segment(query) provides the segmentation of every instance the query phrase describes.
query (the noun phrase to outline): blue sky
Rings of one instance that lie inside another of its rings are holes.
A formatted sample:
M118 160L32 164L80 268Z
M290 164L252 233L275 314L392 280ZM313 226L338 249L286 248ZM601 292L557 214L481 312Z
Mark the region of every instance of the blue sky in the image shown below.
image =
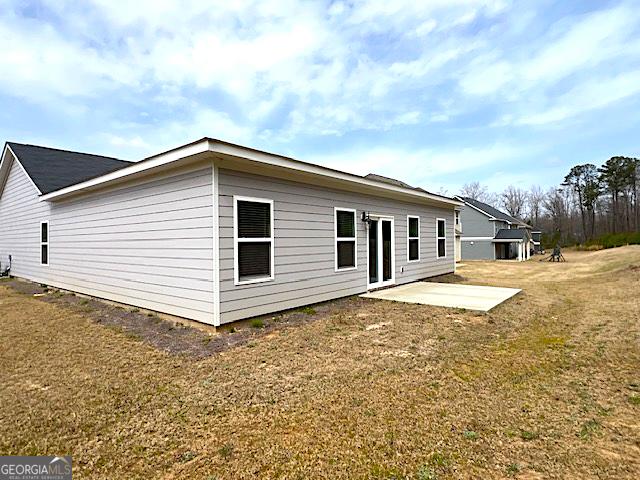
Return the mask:
M51 0L36 2L0 0L0 65L0 138L103 154L135 160L207 135L360 174L374 171L435 191L457 192L461 184L476 180L499 192L509 183L526 189L533 184L548 186L559 183L572 164L588 162L600 163L613 155L640 156L640 2L464 0L364 0L360 2L298 2L286 0L170 1Z

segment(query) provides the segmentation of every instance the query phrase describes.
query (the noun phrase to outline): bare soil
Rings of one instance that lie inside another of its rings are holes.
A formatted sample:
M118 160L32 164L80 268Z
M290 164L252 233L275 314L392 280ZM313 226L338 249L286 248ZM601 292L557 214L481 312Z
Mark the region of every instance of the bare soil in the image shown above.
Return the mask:
M191 328L162 332L166 322L78 297L21 293L0 281L0 453L4 455L72 454L77 478L414 478L640 478L640 247L632 246L594 252L566 252L567 263L529 262L466 262L455 281L521 288L525 291L486 314L365 299L347 299L265 320L263 329L241 324L237 332L211 336ZM202 345L240 334L238 343L203 350ZM155 334L139 334L142 322L161 325ZM165 337L171 346L150 340Z

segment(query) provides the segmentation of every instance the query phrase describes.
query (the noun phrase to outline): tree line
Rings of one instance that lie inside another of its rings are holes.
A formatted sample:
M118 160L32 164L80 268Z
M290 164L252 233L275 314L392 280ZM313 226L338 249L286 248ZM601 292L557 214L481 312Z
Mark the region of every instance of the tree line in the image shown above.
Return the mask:
M492 192L478 182L472 182L464 185L459 193L463 196L470 197L502 209L512 216L523 220L545 233L548 244L560 243L564 245L588 242L603 235L640 231L640 207L638 198L640 186L640 159L622 156L613 156L599 167L590 163L577 165L571 168L560 185L545 190L535 184L527 190L508 185L502 193Z

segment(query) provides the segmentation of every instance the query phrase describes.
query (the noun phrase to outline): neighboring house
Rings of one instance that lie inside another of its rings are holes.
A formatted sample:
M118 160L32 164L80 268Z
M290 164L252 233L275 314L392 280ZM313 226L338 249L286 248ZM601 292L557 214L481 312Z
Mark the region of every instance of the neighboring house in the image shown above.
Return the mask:
M532 239L531 226L487 204L468 197L458 196L454 197L464 203L460 216L465 235L460 234L461 252L462 260L490 259L513 259L521 261L528 259L534 246Z
M103 157L7 142L0 165L0 261L4 266L12 256L12 275L64 289L216 325L358 293L384 286L406 283L454 271L454 213L463 203L381 176L362 177L209 138L205 138L134 163Z
M531 232L532 241L533 247L533 252L537 254L541 253L543 251L542 242L542 231L538 229L534 228L533 228Z

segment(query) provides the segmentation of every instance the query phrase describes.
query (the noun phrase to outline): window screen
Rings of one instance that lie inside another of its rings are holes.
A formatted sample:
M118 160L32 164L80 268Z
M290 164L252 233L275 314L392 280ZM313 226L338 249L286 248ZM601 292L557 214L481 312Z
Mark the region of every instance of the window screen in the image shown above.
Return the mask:
M48 260L49 254L48 250L49 242L49 234L48 229L49 225L48 222L41 222L41 238L40 242L41 258L41 265L48 265Z
M247 201L237 201L238 221L238 238L266 238L271 236L271 205L268 203L263 203Z
M437 219L437 256L438 258L446 256L446 222L442 219Z
M336 209L335 213L336 243L336 268L341 269L356 268L356 238L355 211Z
M419 259L420 242L419 237L419 217L408 217L408 261L418 261Z
M236 240L236 265L238 282L246 282L273 279L272 265L273 251L273 234L272 205L271 201L236 199L236 207L235 211L237 231Z

